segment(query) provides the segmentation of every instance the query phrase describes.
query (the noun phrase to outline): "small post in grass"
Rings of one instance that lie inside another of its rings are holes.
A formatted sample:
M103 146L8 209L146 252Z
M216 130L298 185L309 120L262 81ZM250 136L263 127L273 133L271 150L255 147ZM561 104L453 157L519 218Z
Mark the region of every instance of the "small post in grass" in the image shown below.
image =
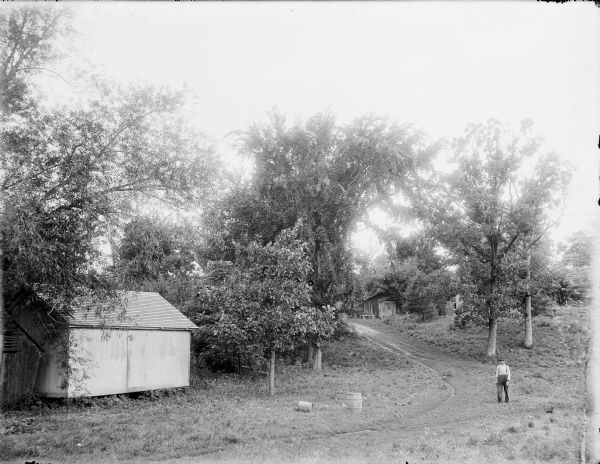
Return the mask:
M275 358L276 354L275 349L271 349L270 368L270 376L269 393L272 398L274 395L274 388L275 366Z
M346 397L347 407L350 412L355 413L360 413L362 409L362 397L361 392L348 392Z
M313 407L312 403L304 401L299 401L297 406L297 410L303 412L309 412L311 411Z

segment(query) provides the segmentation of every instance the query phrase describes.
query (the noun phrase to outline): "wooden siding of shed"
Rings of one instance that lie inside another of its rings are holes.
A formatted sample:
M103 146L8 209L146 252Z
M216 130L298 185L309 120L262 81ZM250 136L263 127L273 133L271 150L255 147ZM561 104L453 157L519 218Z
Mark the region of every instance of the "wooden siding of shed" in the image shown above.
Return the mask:
M41 351L37 346L14 322L10 321L6 326L5 337L8 335L9 340L5 340L5 345L1 354L2 371L6 373L3 383L0 387L0 392L4 405L13 405L25 399L33 394L37 375L41 357Z
M379 302L379 317L385 317L393 315L397 314L396 313L396 305L394 301L385 299L381 299Z
M69 357L69 363L73 372L67 391L59 389L63 378L56 363L49 358L44 370L45 378L38 382L38 392L46 396L61 397L94 396L124 393L157 389L189 386L190 346L190 332L186 330L176 331L146 330L111 330L107 331L97 328L71 328L72 348Z
M45 354L40 363L39 370L35 387L35 391L39 396L56 397L66 397L66 393L60 389L60 387L64 379L61 370L59 366L61 361L55 347L47 347Z

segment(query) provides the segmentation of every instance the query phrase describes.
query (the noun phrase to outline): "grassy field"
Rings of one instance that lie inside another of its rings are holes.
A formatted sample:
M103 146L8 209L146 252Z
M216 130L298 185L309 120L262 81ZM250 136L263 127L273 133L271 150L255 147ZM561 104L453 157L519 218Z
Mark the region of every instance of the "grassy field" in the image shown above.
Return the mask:
M522 326L502 321L498 330L499 347L513 370L513 403L499 405L494 400L493 362L484 357L486 329L454 330L450 317L420 324L407 317L364 322L387 336L427 347L438 347L443 368L429 369L405 354L389 352L362 338L351 337L324 347L322 374L300 365L282 365L276 381L276 396L269 399L266 377L205 374L195 377L190 389L143 395L136 399L121 395L67 404L41 402L28 411L12 411L0 420L0 431L13 430L0 438L0 458L15 463L34 458L39 462L109 462L124 460L139 463L153 460L171 463L214 462L343 462L420 463L443 462L480 463L578 462L584 395L582 355L587 335L584 308L562 308L554 319L540 318L534 322L534 350L521 348ZM351 414L344 406L347 392L362 391L363 413ZM298 400L313 402L314 410L306 414L295 410Z
M5 428L20 418L31 419L31 424L23 427L23 431L0 437L0 457L7 459L38 456L50 459L59 459L70 456L130 458L139 456L159 459L207 454L234 445L251 443L255 445L277 439L323 436L349 431L393 420L395 413L408 403L419 402L441 388L441 380L431 372L424 371L403 356L382 356L380 349L359 338L351 338L324 347L324 369L322 374L301 366L283 366L276 380L276 397L268 398L267 379L226 375L197 377L186 392L176 391L167 396L146 396L136 399L125 396L112 396L67 405L44 402L30 411L15 411L5 416L0 429ZM364 411L359 415L349 413L344 406L346 392L362 391ZM313 402L314 410L309 414L296 411L296 404L300 400Z

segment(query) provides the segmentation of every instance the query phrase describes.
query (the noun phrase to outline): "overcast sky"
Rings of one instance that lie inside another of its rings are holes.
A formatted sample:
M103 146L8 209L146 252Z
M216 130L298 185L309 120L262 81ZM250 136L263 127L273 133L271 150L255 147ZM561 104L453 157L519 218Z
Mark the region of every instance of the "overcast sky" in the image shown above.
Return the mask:
M84 34L83 46L88 59L118 80L187 85L198 93L198 123L205 132L217 138L265 117L265 112L275 106L292 119L331 109L342 123L370 111L417 123L434 137L460 135L466 124L495 117L512 124L524 118L533 118L537 132L547 140L547 146L576 165L568 208L553 237L562 238L575 230L589 225L597 207L598 163L598 138L600 127L600 10L591 3L548 4L511 2L485 3L466 2L342 3L90 3L77 5L78 27Z

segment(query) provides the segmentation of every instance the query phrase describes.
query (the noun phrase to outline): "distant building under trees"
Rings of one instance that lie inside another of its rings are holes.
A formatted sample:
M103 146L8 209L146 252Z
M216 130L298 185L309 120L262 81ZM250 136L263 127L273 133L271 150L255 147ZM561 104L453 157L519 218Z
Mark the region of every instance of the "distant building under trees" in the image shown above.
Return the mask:
M379 318L392 316L397 314L397 309L396 302L392 300L390 294L386 291L378 291L366 297L363 303L363 311L362 318Z

